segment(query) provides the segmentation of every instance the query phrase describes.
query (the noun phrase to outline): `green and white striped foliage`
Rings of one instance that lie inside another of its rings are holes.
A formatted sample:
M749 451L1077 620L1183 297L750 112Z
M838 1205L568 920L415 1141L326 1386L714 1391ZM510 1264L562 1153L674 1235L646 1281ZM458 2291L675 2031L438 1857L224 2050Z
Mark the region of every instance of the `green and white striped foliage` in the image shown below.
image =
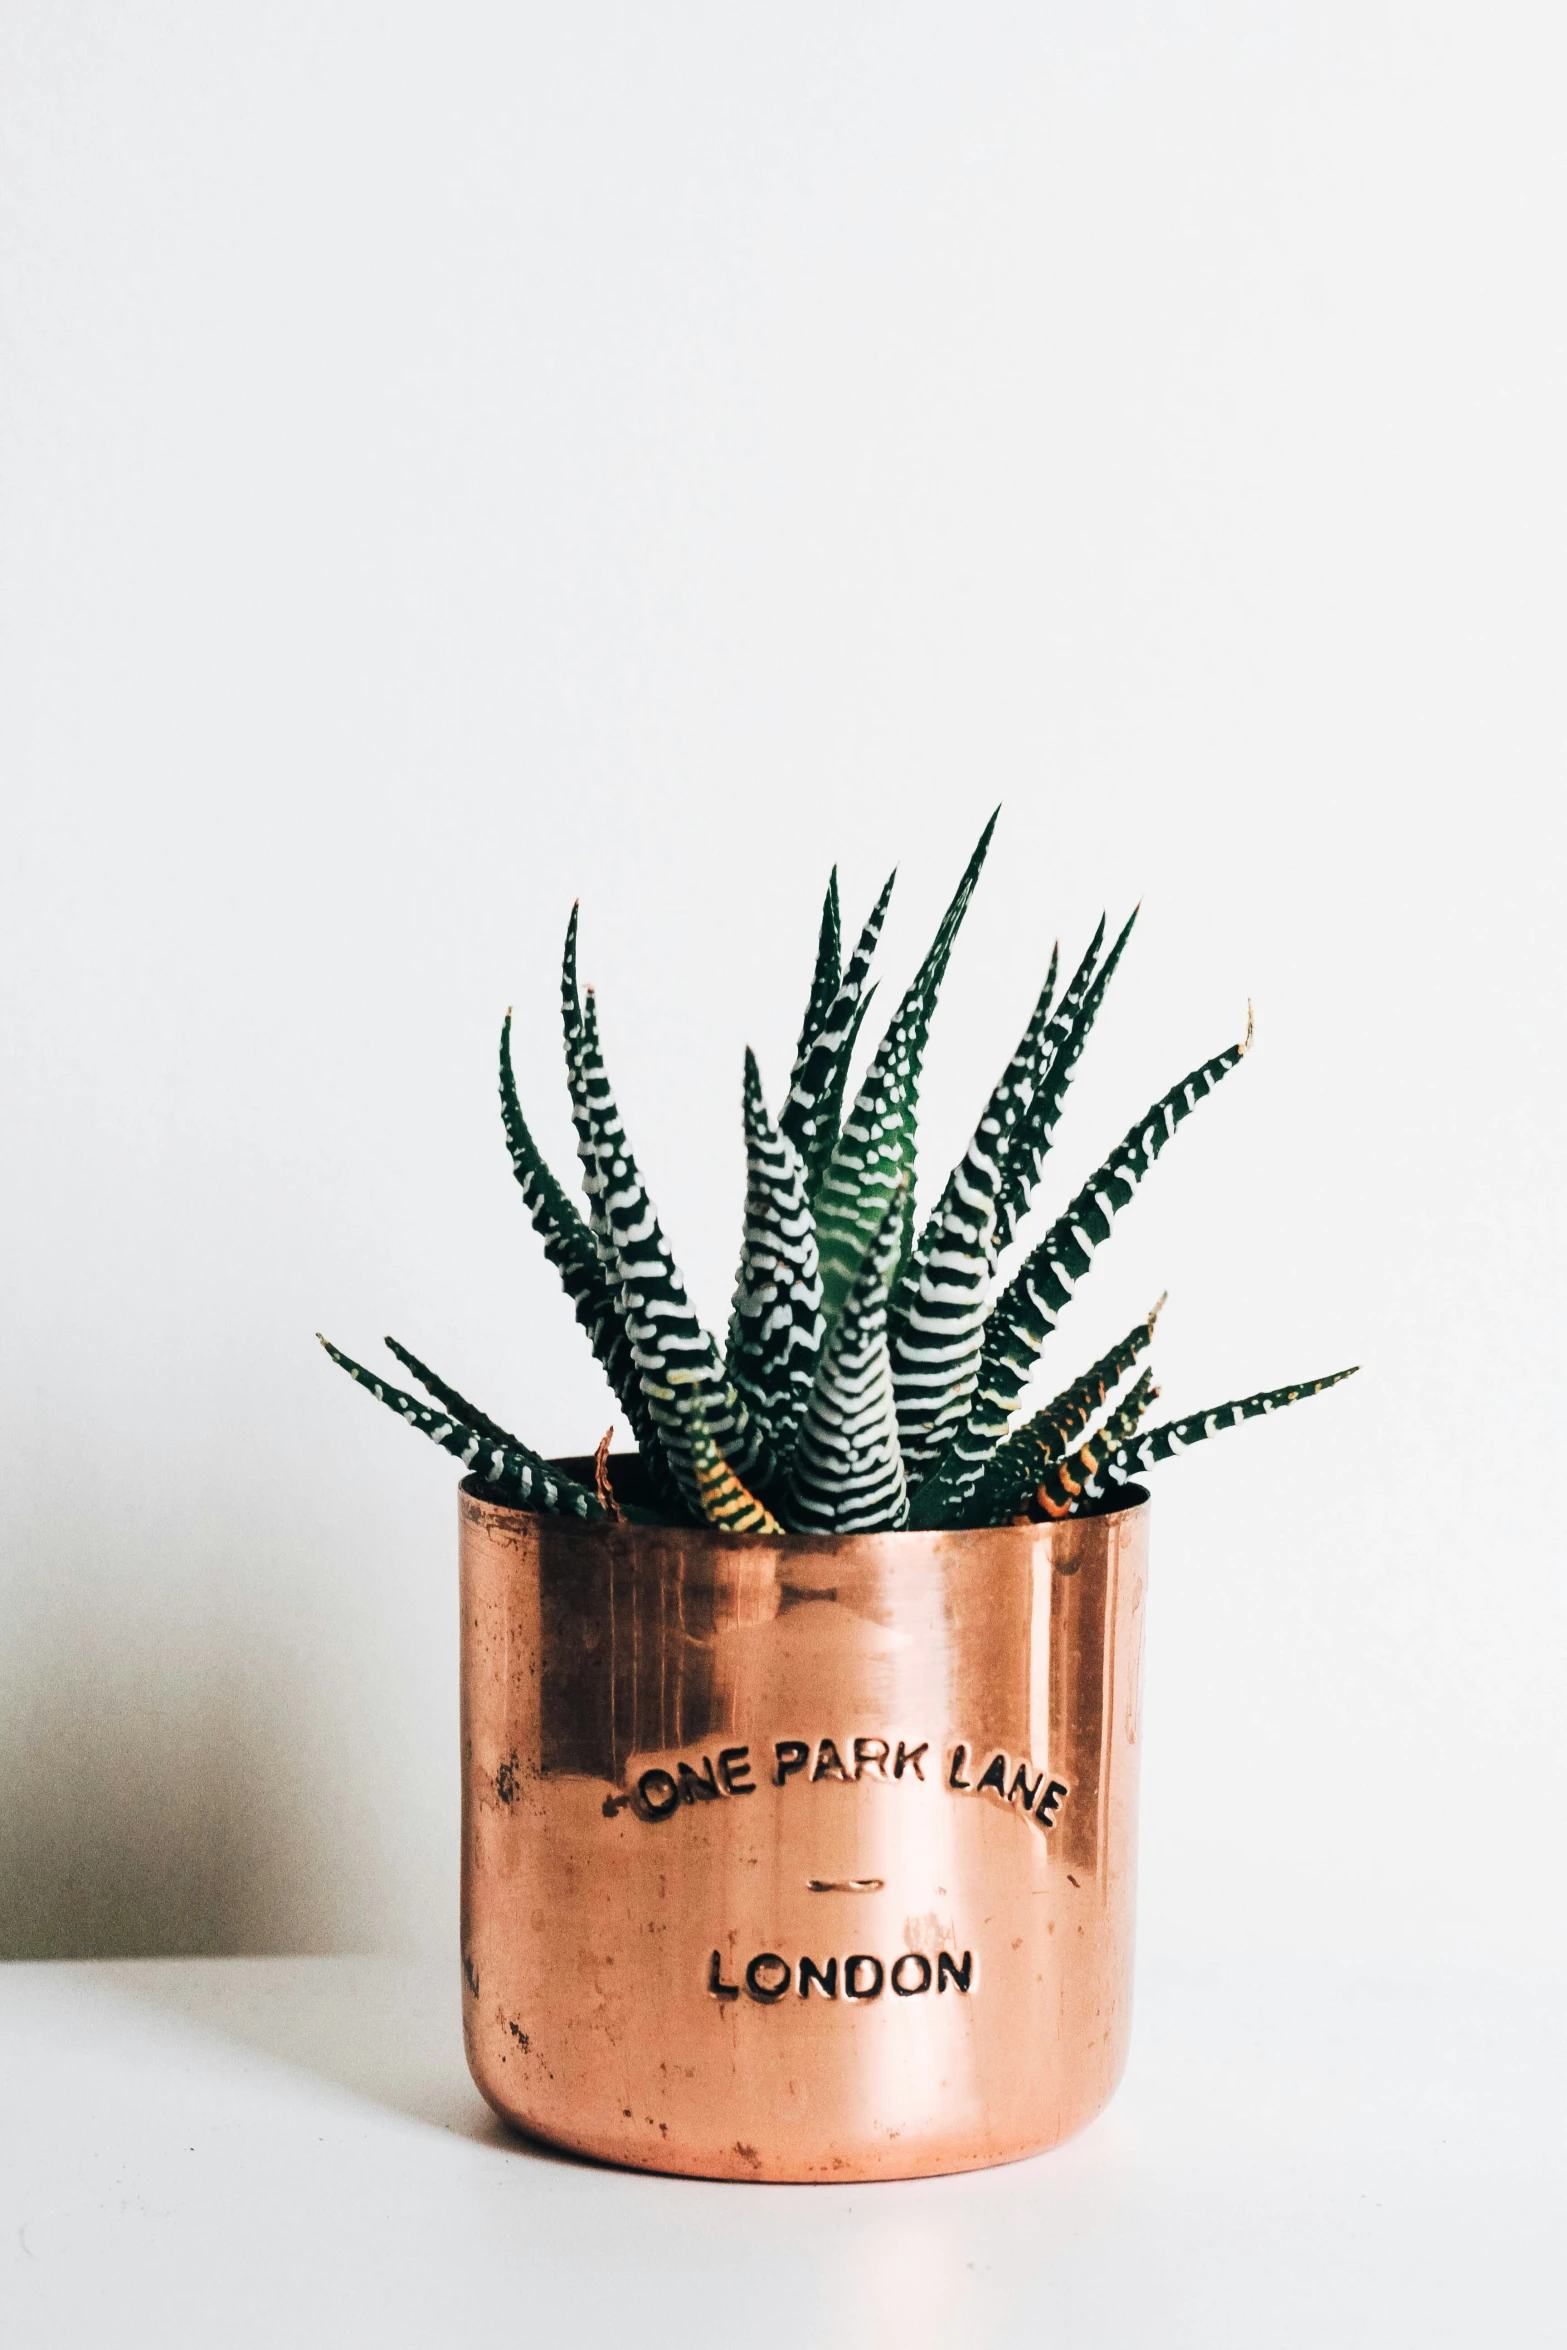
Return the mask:
M826 1012L797 1056L779 1126L805 1163L812 1192L837 1140L839 1115L851 1056L871 995L866 983L896 877L890 875L865 925ZM807 1014L807 1026L814 1020L815 987Z
M1326 1391L1354 1374L1355 1365L1328 1376L1271 1391L1264 1391L1158 1426L1133 1442L1119 1443L1107 1452L1093 1439L1067 1461L1048 1468L1041 1479L1040 1498L1050 1515L1079 1514L1085 1505L1116 1501L1118 1490L1155 1465L1251 1418L1269 1415L1307 1397Z
M829 1333L800 1431L782 1514L790 1530L836 1534L897 1529L907 1521L907 1486L899 1444L887 1342L887 1300L903 1229L903 1200L896 1194L886 1205L882 1226L862 1262L855 1285Z
M1113 1454L1134 1436L1157 1392L1150 1371L1144 1373L1122 1403L1108 1414L1104 1421L1067 1461L1045 1464L1033 1498L1034 1508L1030 1514L1052 1519L1075 1513L1085 1497L1085 1481L1091 1478Z
M506 1506L523 1507L594 1523L607 1516L595 1494L566 1476L514 1438L501 1442L456 1419L450 1411L432 1411L412 1396L386 1383L322 1338L320 1342L333 1361L381 1402L460 1461L462 1466L492 1489L492 1498Z
M1019 1429L1011 1423L1044 1344L1113 1222L1178 1126L1242 1058L1244 1043L1207 1061L1151 1107L1012 1274L987 1314L997 1263L1031 1201L1073 1071L1132 929L1129 921L1103 959L1104 923L1053 1011L1056 965L969 1145L912 1247L914 1148L923 1058L934 1005L995 825L992 818L846 1117L842 1109L857 1036L873 995L868 975L893 885L890 877L844 967L836 870L827 884L810 992L786 1102L774 1124L748 1054L744 1098L748 1170L745 1234L725 1360L697 1319L632 1155L600 1053L595 1002L577 986L577 909L567 928L561 987L567 1068L587 1217L573 1206L540 1155L516 1098L509 1013L500 1038L501 1105L512 1166L530 1216L636 1437L656 1512L623 1505L616 1514L647 1523L711 1523L726 1531L840 1533L998 1524L1028 1503L1056 1516L1114 1498L1118 1483L1210 1434L1334 1385L1350 1373L1244 1399L1136 1437L1153 1389L1146 1373L1119 1406L1110 1400L1146 1345L1152 1317ZM436 1401L434 1410L328 1348L349 1375L479 1476L498 1500L597 1522L607 1514L600 1496L554 1468L391 1339L390 1349Z
M1055 987L1057 955L1053 953L1047 980L1019 1045L991 1096L968 1147L902 1270L889 1308L889 1343L905 1471L915 1483L927 1471L964 1418L977 1375L994 1258L996 1201L1013 1135L1033 1096L1040 1065L1040 1047Z
M816 1235L807 1199L805 1163L767 1111L755 1057L748 1049L744 1061L744 1121L748 1171L745 1229L726 1359L727 1376L746 1404L777 1461L789 1459L814 1380L824 1328Z
M577 954L579 907L574 903L569 919L562 961L561 1010L571 1111L588 1210L588 1223L604 1276L619 1311L620 1276L618 1257L603 1204L598 1141L592 1115L586 1071L587 1029L578 981Z
M489 1444L524 1452L529 1449L512 1432L493 1420L391 1336L387 1335L382 1342L387 1349L454 1420L477 1434Z
M808 1175L808 1190L814 1213L821 1184L841 1134L844 1097L860 1035L878 991L874 983L862 993L820 1097L816 1120L817 1160Z
M995 1218L994 1166L983 1177L972 1153L950 1186L937 1233L924 1251L916 1280L899 1286L897 1322L889 1348L900 1442L907 1474L916 1481L928 1471L965 1419L979 1372L991 1286L991 1245Z
M1048 976L1020 1042L988 1100L964 1157L953 1170L936 1207L931 1212L901 1272L892 1307L892 1324L896 1331L903 1302L912 1300L922 1267L944 1225L945 1214L960 1194L960 1188L988 1184L993 1196L1000 1197L1001 1175L1021 1120L1033 1097L1041 1069L1045 1034L1057 974L1059 947L1053 951Z
M998 1197L993 1260L1006 1250L1031 1201L1052 1144L1071 1078L1137 918L1135 908L1100 967L1094 968L1105 929L1103 916L1084 962L1079 966L1042 1038L1038 1078L1009 1150Z
M499 1060L499 1086L504 1131L515 1177L532 1222L571 1302L597 1350L599 1326L615 1321L612 1286L606 1276L590 1229L545 1162L523 1117L517 1093L511 1051L512 1014L509 1008L502 1025Z
M706 1523L724 1532L735 1534L761 1533L777 1535L785 1530L771 1512L741 1484L715 1444L698 1405L691 1414L690 1441L702 1512Z
M1243 1058L1251 1043L1248 1038L1202 1064L1154 1104L1096 1171L1017 1270L995 1304L986 1328L981 1366L968 1416L914 1499L911 1524L928 1527L965 1523L970 1499L1007 1434L1013 1414L1045 1342L1089 1266L1094 1249L1108 1239L1113 1215L1131 1201L1137 1186L1183 1122Z
M568 922L562 958L561 1005L569 1097L587 1212L587 1227L600 1268L608 1317L600 1356L644 1462L652 1494L677 1522L690 1514L690 1504L665 1455L643 1385L623 1311L618 1257L601 1204L594 1131L588 1110L584 1063L586 1032L577 977L578 904L573 904Z
M836 998L842 979L841 948L841 919L837 867L832 868L823 906L812 984L795 1057L795 1069L800 1067L823 1029Z
M575 903L569 917L562 959L561 1006L569 1096L584 1193L588 1206L588 1227L602 1274L619 1340L610 1343L609 1367L613 1366L612 1382L630 1425L655 1500L675 1522L695 1516L694 1503L686 1483L676 1476L648 1398L625 1314L619 1257L603 1205L597 1136L592 1117L587 1073L588 1031L579 990L577 963L579 908Z
M1158 1392L1150 1371L1145 1371L1127 1395L1068 1461L1044 1466L1033 1498L1036 1509L1049 1519L1072 1513L1086 1495L1086 1482L1135 1434ZM1063 1495L1069 1497L1064 1507L1057 1497Z
M931 1018L956 936L976 884L998 817L991 815L919 972L905 995L846 1118L814 1198L826 1314L829 1330L853 1287L863 1259L883 1225L888 1201L899 1196L905 1220L911 1211L919 1082Z
M618 1282L609 1272L598 1241L545 1162L522 1115L516 1089L511 1053L511 1014L508 1009L502 1028L500 1050L500 1091L504 1129L513 1170L531 1220L615 1395L641 1445L651 1428L629 1340L619 1312ZM574 955L576 911L568 941L568 956Z
M997 1452L972 1495L971 1521L991 1525L1011 1519L1049 1466L1065 1457L1150 1343L1162 1300L1077 1380L1010 1435Z
M701 1511L690 1433L691 1403L695 1396L713 1440L739 1478L770 1483L774 1465L762 1431L724 1375L713 1340L698 1321L627 1140L599 1048L595 1004L591 989L583 1006L573 1085L589 1133L595 1212L607 1231L620 1281L620 1309L657 1437L688 1509Z

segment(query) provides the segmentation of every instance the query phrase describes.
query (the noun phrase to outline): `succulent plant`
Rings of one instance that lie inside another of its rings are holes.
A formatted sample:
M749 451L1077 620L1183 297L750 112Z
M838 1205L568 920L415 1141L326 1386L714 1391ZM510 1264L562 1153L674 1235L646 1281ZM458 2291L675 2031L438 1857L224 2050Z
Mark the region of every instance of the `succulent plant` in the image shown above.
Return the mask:
M506 1140L524 1203L637 1443L641 1474L614 1492L602 1443L592 1486L538 1455L389 1337L387 1347L434 1403L423 1403L322 1341L341 1368L452 1455L498 1502L578 1519L709 1525L734 1533L835 1534L983 1526L1111 1508L1133 1478L1207 1437L1337 1384L1350 1370L1247 1396L1147 1430L1143 1423L1158 1392L1147 1369L1126 1386L1152 1338L1157 1306L1088 1371L1031 1414L1023 1401L1045 1345L1112 1223L1175 1132L1246 1055L1252 1032L1202 1063L1151 1106L1002 1282L997 1269L1023 1222L1050 1151L1069 1082L1137 917L1133 913L1106 952L1104 921L1057 999L1058 956L966 1151L924 1221L915 1215L915 1143L922 1062L939 988L995 829L990 818L927 954L851 1098L850 1065L874 990L868 976L894 882L889 878L845 963L836 869L828 883L809 998L787 1095L774 1117L753 1054L746 1052L742 1096L748 1175L738 1279L724 1347L698 1321L623 1127L602 1057L594 995L577 984L577 908L568 921L561 981L565 1058L587 1215L577 1210L542 1158L517 1102L508 1011L500 1037L500 1098Z

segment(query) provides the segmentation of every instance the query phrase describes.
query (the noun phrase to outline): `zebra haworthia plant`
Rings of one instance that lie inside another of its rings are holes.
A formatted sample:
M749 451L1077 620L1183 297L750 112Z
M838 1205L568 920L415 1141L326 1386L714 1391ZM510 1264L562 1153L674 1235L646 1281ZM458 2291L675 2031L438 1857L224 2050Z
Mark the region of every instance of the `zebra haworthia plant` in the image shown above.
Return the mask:
M569 921L561 979L565 1057L586 1214L574 1205L541 1156L517 1102L508 1011L500 1039L500 1097L507 1146L527 1210L637 1443L643 1471L638 1497L616 1496L601 1446L593 1485L574 1479L474 1406L394 1339L387 1347L434 1403L424 1403L327 1345L334 1362L462 1463L497 1501L582 1520L711 1525L731 1533L822 1535L984 1526L1105 1509L1143 1471L1208 1436L1338 1383L1349 1371L1253 1395L1147 1429L1143 1423L1158 1392L1144 1367L1158 1308L1040 1410L1023 1402L1046 1342L1112 1224L1177 1129L1243 1059L1252 1033L1203 1062L1150 1107L1002 1282L997 1269L1025 1217L1054 1139L1066 1091L1136 916L1106 949L1103 922L1058 999L1056 957L1022 1036L959 1162L923 1223L914 1212L915 1143L922 1062L937 994L996 825L991 817L921 966L851 1096L850 1065L873 992L868 975L893 884L889 879L845 962L836 871L828 883L812 984L786 1099L774 1117L753 1054L745 1055L742 1100L748 1175L739 1274L724 1346L698 1321L622 1124L602 1055L594 994L577 983L577 910Z

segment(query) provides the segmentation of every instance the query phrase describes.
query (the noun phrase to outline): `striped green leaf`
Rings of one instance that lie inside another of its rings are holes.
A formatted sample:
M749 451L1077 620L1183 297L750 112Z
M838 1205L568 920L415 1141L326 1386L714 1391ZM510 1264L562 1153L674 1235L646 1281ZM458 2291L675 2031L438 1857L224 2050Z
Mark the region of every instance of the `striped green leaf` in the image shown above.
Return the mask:
M694 1516L694 1496L684 1488L667 1455L646 1391L627 1317L619 1257L604 1208L597 1133L592 1118L587 1070L588 1030L580 995L577 969L578 907L574 904L568 924L562 961L561 1002L569 1094L591 1237L618 1330L618 1340L606 1340L615 1388L645 1467L654 1501L677 1522Z
M321 1342L331 1359L391 1410L459 1460L460 1464L492 1489L492 1498L508 1506L528 1508L588 1522L602 1522L606 1515L595 1494L564 1475L543 1458L513 1439L500 1443L456 1419L449 1410L432 1411L415 1398L381 1380L322 1338Z
M1039 1073L1041 1047L1055 986L1058 957L1053 953L1048 978L1019 1044L989 1100L974 1135L901 1271L889 1309L889 1342L903 1458L911 1482L918 1483L964 1419L977 1375L994 1253L996 1200L1012 1138L1032 1097Z
M804 1161L768 1113L754 1055L747 1049L744 1079L744 1120L748 1173L744 1237L726 1358L726 1374L750 1410L777 1461L788 1461L811 1392L824 1328L816 1235L807 1200Z
M902 1242L902 1199L896 1194L886 1205L882 1226L862 1262L856 1283L828 1338L804 1418L790 1474L784 1515L791 1532L840 1533L898 1529L907 1519L906 1483L897 1436L886 1323L889 1286Z
M585 1071L587 1032L578 979L577 958L579 906L574 904L569 919L562 962L561 1003L569 1095L584 1191L588 1204L588 1224L603 1274L619 1310L620 1281L618 1259L603 1207L597 1141L591 1113Z
M967 1503L1007 1435L1011 1418L1045 1342L1089 1266L1093 1250L1108 1238L1112 1216L1131 1201L1137 1186L1183 1122L1241 1060L1250 1045L1248 1038L1204 1063L1162 1097L1126 1135L1023 1262L996 1302L986 1326L981 1367L967 1418L914 1498L911 1523L929 1527L967 1522Z
M1149 1344L1162 1301L1078 1379L1007 1438L975 1490L968 1515L973 1523L998 1524L1011 1518L1050 1465L1063 1459Z
M823 1087L816 1116L816 1144L820 1155L808 1175L808 1190L813 1210L821 1182L840 1135L844 1096L860 1034L877 992L874 982L864 990L851 1016L841 1049Z
M627 1140L599 1047L595 1001L590 989L580 1009L580 1030L573 1052L573 1096L589 1138L585 1168L596 1225L604 1226L620 1283L619 1302L651 1421L685 1505L699 1514L700 1499L691 1444L691 1417L694 1398L713 1437L738 1476L770 1484L774 1465L762 1430L723 1373L714 1342L698 1321Z
M1086 1485L1104 1472L1105 1464L1134 1437L1158 1391L1146 1370L1124 1400L1075 1452L1062 1461L1044 1464L1033 1497L1034 1513L1050 1519L1073 1514L1087 1496Z
M487 1446L496 1446L536 1458L522 1440L496 1422L436 1374L415 1355L389 1335L383 1341L389 1351L443 1407L447 1415L484 1439ZM620 1515L636 1523L667 1523L667 1511L654 1511L633 1503L619 1503Z
M868 999L866 981L896 877L890 875L850 957L822 1024L797 1058L778 1126L804 1160L812 1189L832 1153L849 1064Z
M796 1069L803 1063L825 1025L841 984L841 919L837 867L831 873L823 907L812 983L795 1058Z
M701 1513L708 1524L728 1533L784 1533L781 1524L736 1476L720 1452L698 1407L692 1409L691 1446Z
M1100 967L1094 968L1106 926L1102 917L1087 956L1079 967L1041 1041L1039 1076L1008 1152L998 1197L993 1260L1008 1247L1022 1218L1026 1214L1052 1143L1070 1081L1138 915L1135 908Z
M524 1451L528 1449L514 1434L490 1418L392 1337L388 1334L383 1342L389 1351L452 1418L476 1433L489 1444Z
M606 1270L594 1235L545 1162L522 1115L516 1089L511 1052L511 1014L508 1010L503 1024L500 1047L500 1091L504 1130L515 1176L532 1221L619 1404L640 1440L647 1427L647 1414L630 1345L618 1308L618 1286ZM567 952L574 962L576 913L574 908Z
M905 1221L911 1212L918 1091L930 1022L955 939L976 884L997 820L991 815L926 958L897 1011L844 1123L814 1198L828 1329L850 1294L867 1251L883 1227L888 1201L899 1196Z
M1041 1481L1039 1500L1049 1516L1075 1515L1087 1504L1115 1498L1116 1490L1163 1461L1220 1432L1239 1426L1246 1419L1267 1415L1337 1385L1354 1374L1356 1365L1333 1374L1289 1387L1260 1392L1154 1428L1134 1442L1120 1442L1107 1451L1091 1441L1068 1461L1047 1469Z

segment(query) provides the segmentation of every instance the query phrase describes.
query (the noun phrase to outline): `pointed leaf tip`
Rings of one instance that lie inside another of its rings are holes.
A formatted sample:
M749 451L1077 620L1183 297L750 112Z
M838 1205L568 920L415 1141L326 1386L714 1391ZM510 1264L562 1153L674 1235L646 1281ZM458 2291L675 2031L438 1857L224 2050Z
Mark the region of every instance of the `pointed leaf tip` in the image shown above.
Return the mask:
M1166 1289L1149 1310L1145 1320L1150 1336L1168 1299L1168 1292Z
M1248 1016L1245 1036L1238 1049L1243 1054L1247 1053L1252 1048L1254 1037L1254 1018L1252 1000L1248 997Z

